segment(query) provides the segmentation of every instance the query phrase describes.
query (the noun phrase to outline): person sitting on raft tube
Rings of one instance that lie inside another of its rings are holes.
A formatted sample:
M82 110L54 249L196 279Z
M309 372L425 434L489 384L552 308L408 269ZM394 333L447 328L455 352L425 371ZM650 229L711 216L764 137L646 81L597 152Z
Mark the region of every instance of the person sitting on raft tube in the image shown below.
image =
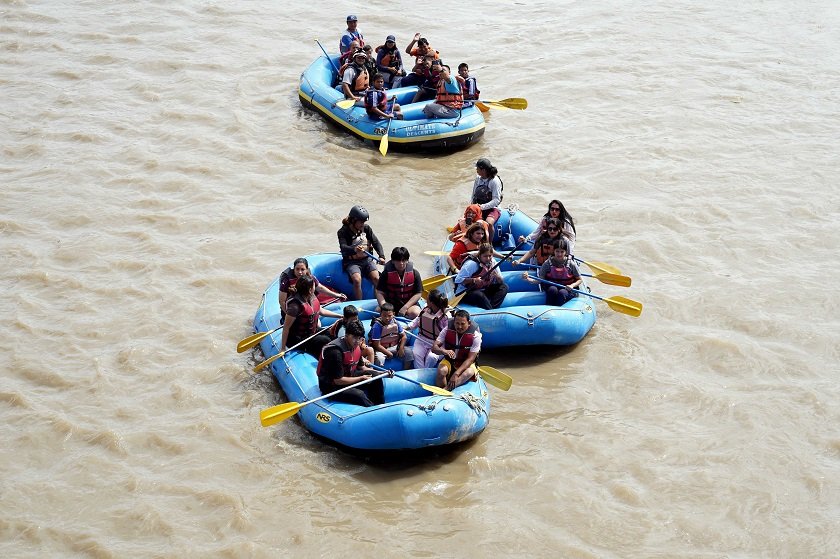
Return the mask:
M434 354L430 354L431 349L440 333L445 329L451 317L448 310L448 299L438 289L434 289L428 293L427 304L416 318L404 328L410 331L417 328L419 332L415 339L412 349L414 357L414 368L423 368L436 366L439 357Z
M344 71L342 78L342 90L346 99L352 99L359 103L362 99L364 92L368 89L370 82L370 78L365 63L367 56L361 49L353 54L353 61Z
M428 40L420 37L420 33L416 33L413 40L408 45L405 52L411 56L415 57L415 64L412 73L405 76L401 82L401 87L412 86L421 86L426 80L428 76L427 72L422 72L422 68L428 69L431 65L431 61L439 59L439 53L430 47ZM417 43L417 47L413 46Z
M296 346L308 338L312 338L303 344L302 349L311 355L317 357L320 353L321 348L330 341L330 337L324 333L313 336L320 328L319 316L327 316L337 318L342 318L339 314L322 307L314 293L314 279L308 275L299 277L296 283L296 292L286 302L287 309L282 332L281 351L286 351L287 347Z
M504 282L499 268L494 266L493 247L488 243L484 243L479 246L477 256L470 255L464 260L463 264L454 281L456 287L455 294L461 293L466 289L467 293L462 300L463 304L468 304L488 310L500 307L508 291L508 287Z
M537 265L542 265L553 253L553 248L548 243L561 240L565 233L562 231L559 220L555 218L548 218L545 230L538 236L532 248L520 258L512 261L512 265L516 266L534 257Z
M560 306L578 295L573 289L578 288L582 282L582 278L576 264L568 256L568 243L565 238L549 242L553 250L553 255L543 263L538 272L539 278L563 285L565 287L549 286L543 285L546 293L546 304ZM538 283L537 281L529 278L527 271L524 278L532 283Z
M465 260L470 253L478 250L480 245L488 242L488 239L485 224L477 222L469 226L464 236L455 243L446 260L450 270L456 272L460 270Z
M396 45L396 40L394 35L388 35L383 45L378 46L375 50L377 54L376 59L376 64L378 71L384 76L385 84L388 89L400 87L402 78L406 75L400 51Z
M357 205L352 207L347 217L342 220L342 227L336 232L342 257L342 266L352 282L354 300L360 300L362 296L362 275L367 276L374 285L378 285L379 277L379 272L375 264L385 264L384 251L380 242L370 227L366 223L369 218L369 213L364 207ZM379 256L379 260L372 259L369 254L374 249Z
M490 226L489 239L492 244L494 232L493 226L501 214L498 208L503 198L503 183L498 175L498 171L487 158L480 158L475 165L477 175L474 182L470 204L479 204L482 211L482 217Z
M382 303L380 316L372 319L369 334L369 341L375 352L376 363L380 366L384 365L386 359L390 359L396 356L402 358L403 369L409 369L414 360L411 348L406 346L407 336L402 324L395 319L394 308L390 303Z
M477 204L470 204L465 208L463 216L452 229L448 237L449 240L455 242L463 238L468 228L474 223L481 223L489 237L489 224L481 219L481 207Z
M563 236L569 241L569 255L573 256L574 247L576 236L576 230L574 220L560 201L555 199L549 202L548 209L535 230L526 237L521 235L517 238L519 242L526 241L530 242L539 237L546 229L548 220L552 218L558 219L562 227Z
M376 298L380 307L387 302L394 306L397 315L412 319L419 315L421 309L417 303L421 298L423 289L421 276L410 260L410 255L408 249L404 247L395 247L391 253L391 259L387 262L376 286Z
M364 328L360 322L353 321L346 324L344 336L325 345L321 351L317 369L320 391L325 395L347 386L371 379L377 372L373 369L368 367L362 357L361 344L364 339ZM384 385L381 378L357 388L351 388L333 396L331 399L367 407L384 403Z
M348 304L343 309L343 317L335 321L329 328L327 332L331 339L336 339L344 326L350 322L355 321L359 321L359 311L354 305ZM363 357L370 363L374 362L375 354L373 348L369 346L363 341L360 345Z
M357 48L362 48L365 44L363 34L358 29L358 20L357 16L351 14L346 17L347 28L340 40L339 51L342 55L346 54L348 51L353 52L352 47L352 43L354 40L357 44Z
M318 296L319 302L323 303L332 299L337 299L344 302L348 297L341 293L335 291L321 284L318 280L311 272L308 262L306 258L296 258L292 266L287 268L280 274L279 297L279 302L281 309L281 313L285 316L286 304L288 297L296 292L295 286L299 278L305 275L312 276L314 283L314 291Z
M388 108L389 102L386 90L384 88L384 77L380 74L375 74L373 78L373 86L364 92L364 105L368 116L374 119L391 119L395 118L399 119L403 118L399 104L397 104L395 98L390 102L391 109L388 113Z
M439 334L432 348L432 352L443 357L438 364L436 382L437 386L451 390L471 380L475 380L477 372L475 363L481 348L481 334L477 324L470 319L470 314L466 310L460 309L454 313L454 317Z
M477 81L475 77L471 77L469 73L469 67L467 63L463 62L458 65L458 74L462 79L462 90L465 102L463 106L468 107L473 105L475 101L479 99L480 91L477 86Z
M440 73L437 78L436 86L437 90L435 101L426 105L423 109L424 114L429 118L454 118L459 115L463 105L463 95L461 85L459 81L460 77L451 75L449 66L442 64Z

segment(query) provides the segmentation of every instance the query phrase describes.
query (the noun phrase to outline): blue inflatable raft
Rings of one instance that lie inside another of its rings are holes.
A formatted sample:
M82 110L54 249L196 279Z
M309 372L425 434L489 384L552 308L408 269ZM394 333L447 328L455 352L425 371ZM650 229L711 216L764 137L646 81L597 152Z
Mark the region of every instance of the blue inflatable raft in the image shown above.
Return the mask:
M489 420L490 400L487 387L483 379L456 388L451 396L434 395L414 383L396 377L384 379L385 403L377 406L365 407L324 399L301 408L297 415L304 427L314 434L347 448L364 451L388 451L406 449L420 449L463 442L475 437L485 429ZM304 403L321 396L316 373L317 361L310 355L293 350L269 365L289 401ZM333 288L346 293L352 292L349 280L341 269L340 256L336 254L320 254L307 257L314 275L322 282ZM254 319L255 332L269 331L280 325L279 277L266 290ZM263 339L260 346L266 359L279 353L282 329ZM432 385L435 381L436 369L420 369L401 372L401 376ZM376 305L375 299L330 305L330 309L340 313L343 304L353 304L362 309L372 310ZM402 369L398 359L386 361L386 366L395 370ZM366 280L364 289L367 296L372 296L372 286ZM369 323L361 313L362 322L367 327Z
M500 266L504 280L509 285L509 291L499 309L488 310L461 304L460 308L466 309L479 326L482 333L482 348L491 348L536 345L571 345L581 341L594 325L596 318L594 302L590 297L579 295L560 307L545 305L545 294L541 292L539 286L526 281L522 276L526 271L535 276L537 270L523 267L513 267L510 263L511 258ZM515 248L519 235L526 236L535 230L538 223L514 207L504 211L495 225L494 247L498 252L506 254ZM434 267L435 274L447 274L447 265L445 257L436 257ZM450 281L441 288L452 298L454 284ZM449 253L455 243L447 240L441 250ZM520 246L520 255L533 247L532 242ZM586 287L582 285L580 289L586 291Z
M401 151L453 151L477 142L485 132L485 118L476 106L465 107L457 118L448 119L436 118L428 119L423 112L423 107L431 101L411 102L419 88L412 86L389 90L389 97L395 94L404 116L404 120L393 120L388 131L389 149ZM317 59L300 75L299 97L302 104L317 111L329 121L338 125L367 143L377 146L385 132L388 121L369 118L363 106L354 106L348 109L342 109L335 104L344 99L344 95L335 87L337 81L338 56L327 57L322 55Z

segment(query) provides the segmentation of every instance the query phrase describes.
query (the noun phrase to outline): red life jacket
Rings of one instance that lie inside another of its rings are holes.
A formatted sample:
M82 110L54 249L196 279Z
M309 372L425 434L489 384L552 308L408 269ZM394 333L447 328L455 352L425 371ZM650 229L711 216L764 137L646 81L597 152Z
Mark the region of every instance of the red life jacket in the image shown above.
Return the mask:
M459 337L454 328L454 319L448 320L448 327L446 335L444 339L444 349L455 351L456 355L454 360L450 360L454 368L460 367L469 356L471 347L474 340L477 327L474 321L470 320L469 326L465 333Z
M386 284L384 293L386 301L390 302L396 306L398 302L400 307L414 295L415 291L415 275L412 262L408 262L402 278L391 260L386 265L383 271L386 280Z
M343 376L354 376L358 363L361 357L361 346L356 346L352 348L348 348L343 337L332 341L327 344L322 348L321 353L316 371L318 377L330 381L334 380L332 377L325 377L322 373L321 369L325 353L329 347L338 347L342 352L342 368Z
M479 245L472 242L466 235L458 241L462 243L466 247L466 251L459 255L453 260L459 268L463 265L464 261L470 256L469 252L477 250Z
M551 266L546 275L546 279L564 285L570 285L576 280L571 267L567 265L561 266Z
M400 339L399 330L399 326L396 320L394 319L388 324L383 324L379 318L375 318L371 320L371 327L378 322L381 326L381 334L379 339L380 345L386 349L397 345ZM369 343L372 343L372 339L369 339Z
M299 295L295 294L292 299L300 303L300 311L292 325L290 334L296 337L307 337L313 334L317 331L318 318L320 311L320 303L316 297L312 297L312 303L304 301Z
M421 336L434 342L441 330L439 323L439 318L441 315L441 310L433 313L428 306L422 309L419 318L419 331Z
M473 278L481 276L486 276L481 279L487 279L488 276L492 279L491 283L497 283L499 278L495 275L495 271L492 275L488 274L488 273L494 264L491 262L490 266L485 266L479 259L477 256L470 255L465 259L470 259L478 264L478 270L470 276ZM472 287L468 287L469 290L473 290L477 288Z

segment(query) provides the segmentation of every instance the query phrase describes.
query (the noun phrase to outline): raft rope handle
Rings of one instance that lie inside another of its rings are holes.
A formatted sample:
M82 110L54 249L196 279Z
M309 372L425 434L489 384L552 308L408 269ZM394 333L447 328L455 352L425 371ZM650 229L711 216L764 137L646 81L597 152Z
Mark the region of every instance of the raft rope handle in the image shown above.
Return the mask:
M483 413L487 415L483 400L480 400L473 395L471 392L466 392L461 394L460 398L467 403L469 407L476 411L477 415L481 415Z

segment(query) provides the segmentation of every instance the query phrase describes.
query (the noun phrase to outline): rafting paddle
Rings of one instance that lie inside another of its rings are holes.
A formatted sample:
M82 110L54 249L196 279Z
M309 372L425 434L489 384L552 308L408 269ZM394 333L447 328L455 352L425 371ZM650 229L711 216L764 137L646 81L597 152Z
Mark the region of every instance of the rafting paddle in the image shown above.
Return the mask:
M289 402L265 409L260 412L260 417L261 425L265 427L270 426L285 420L296 414L301 408L318 401L325 399L352 388L358 387L390 375L390 372L385 372L369 379L351 384L333 392L303 403L295 402Z
M486 272L481 275L487 276L502 264L506 260L516 252L527 240L522 240L519 244L514 247L510 252L505 255L492 267ZM456 293L453 298L449 303L451 307L457 306L466 294L468 290L463 285L460 287L464 287L463 291L459 294Z
M581 295L601 300L607 303L610 308L616 311L630 316L637 317L641 314L643 307L642 303L620 296L615 296L606 298L572 288L567 288ZM532 277L532 279L542 283L555 286L561 288L566 288L566 286L537 277ZM526 271L525 276L530 277Z
M254 369L255 373L259 371L266 367L276 360L283 357L287 353L303 344L318 335L326 331L331 327L327 326L316 332L307 338L298 343L284 351L282 351L275 355L263 361L257 365Z
M237 352L241 353L256 346L258 344L266 337L283 328L283 324L271 330L254 334L240 341L237 345ZM337 297L322 303L320 305L327 305L339 300Z
M589 274L581 273L580 275L587 277L593 277L603 283L623 287L630 287L631 283L631 277L594 270L595 274ZM532 264L522 263L521 266L540 270L541 266Z
M420 386L426 390L437 395L446 396L454 396L453 393L445 389L427 384L404 376L372 363L368 366L376 370L386 372L392 372L394 376L401 379Z
M487 112L482 109L482 105L486 108L508 109L523 110L527 108L528 106L527 100L523 98L507 98L499 101L489 100L481 100L475 101L476 104L482 112Z

